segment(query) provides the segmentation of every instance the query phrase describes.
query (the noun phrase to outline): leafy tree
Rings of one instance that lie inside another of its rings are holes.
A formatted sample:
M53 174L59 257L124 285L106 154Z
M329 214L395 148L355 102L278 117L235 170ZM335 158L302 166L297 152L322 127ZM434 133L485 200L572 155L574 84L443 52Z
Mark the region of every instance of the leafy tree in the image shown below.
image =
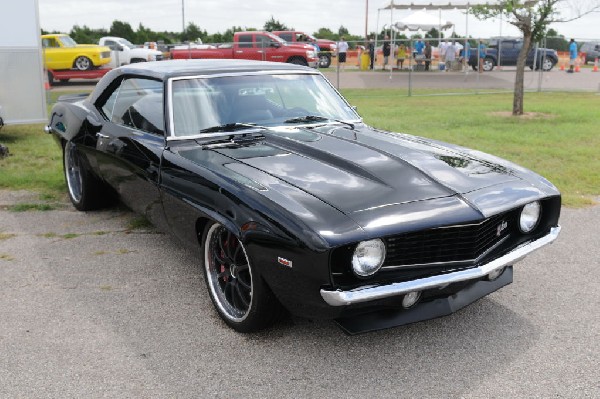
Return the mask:
M199 26L192 22L191 21L183 32L181 36L181 41L195 41L199 39L204 40L208 36L206 31L202 31Z
M286 31L291 30L293 29L289 29L286 25L282 23L277 20L276 21L272 15L270 19L264 24L263 30L271 32L274 31Z
M338 40L339 38L339 34L334 33L334 32L327 28L320 28L317 32L313 32L313 36L314 36L321 39Z
M425 38L428 39L435 39L444 38L443 34L442 33L440 37L440 33L436 28L432 28L432 29L425 33ZM431 45L434 46L438 46L438 40L430 40Z
M340 37L343 36L348 36L349 34L349 32L347 28L345 28L342 24L338 30L338 34Z
M517 69L514 88L512 115L523 115L524 85L524 75L526 58L534 43L541 40L549 24L557 22L565 22L577 19L599 8L600 4L597 0L501 0L492 4L474 6L472 10L474 15L479 19L483 20L502 16L506 21L519 29L522 34L523 44L517 60ZM562 18L558 12L559 8L564 12L570 9L572 16Z
M109 35L119 37L121 37L133 42L136 41L136 36L130 24L126 22L114 20L109 31Z
M546 47L560 51L568 51L569 46L569 42L565 38L563 35L559 35L559 33L553 29L549 29L546 34Z

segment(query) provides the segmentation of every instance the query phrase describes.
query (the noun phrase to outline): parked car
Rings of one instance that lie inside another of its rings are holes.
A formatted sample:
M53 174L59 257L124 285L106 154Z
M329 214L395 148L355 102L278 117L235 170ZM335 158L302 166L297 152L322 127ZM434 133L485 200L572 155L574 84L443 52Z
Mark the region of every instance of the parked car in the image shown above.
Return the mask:
M579 51L582 53L585 53L585 64L594 63L600 56L600 42L585 42L581 47Z
M91 44L87 44L79 45L69 36L65 34L49 34L41 36L44 56L44 61L46 69L61 70L75 69L78 70L88 70L108 64L111 60L110 55L110 50L108 47Z
M483 62L483 71L492 71L495 66L516 66L518 57L523 44L521 39L501 38L490 40L486 49ZM541 68L545 71L550 71L558 62L558 55L555 49L534 48L527 54L526 65L532 69L537 69ZM471 49L469 63L475 71L478 69L478 55L477 48Z
M106 37L102 37L99 41L99 45L109 47L111 51L111 61L110 66L114 68L115 67L137 62L158 61L163 59L163 53L155 49L139 47L133 44L124 38L108 36Z
M208 292L221 319L237 331L248 332L270 326L286 310L303 317L335 319L347 332L354 333L405 324L449 314L513 281L513 265L533 251L553 241L559 233L560 194L552 184L535 173L494 156L421 137L378 130L363 123L359 115L317 70L290 64L234 60L175 60L134 64L109 71L90 95L63 97L53 106L47 131L52 133L62 150L69 197L77 210L86 211L106 205L114 192L130 208L148 217L157 227L173 234L198 252Z
M176 47L171 50L171 58L176 59L240 59L282 62L314 67L316 68L318 63L318 58L317 53L313 46L308 44L290 44L270 32L254 31L247 32L234 32L234 43L225 43L212 48L193 46L186 48L180 48Z

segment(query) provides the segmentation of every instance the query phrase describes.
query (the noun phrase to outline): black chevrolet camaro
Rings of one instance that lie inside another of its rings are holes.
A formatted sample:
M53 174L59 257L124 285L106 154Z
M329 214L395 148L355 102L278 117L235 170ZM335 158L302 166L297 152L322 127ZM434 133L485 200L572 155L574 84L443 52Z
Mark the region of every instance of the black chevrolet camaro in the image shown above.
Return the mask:
M512 282L514 264L533 251L555 240L559 232L560 192L543 177L507 161L476 151L420 137L378 130L364 124L358 114L318 71L290 64L226 60L181 60L134 64L110 71L89 96L62 97L52 110L47 131L53 134L63 150L65 175L71 202L79 211L98 209L117 197L135 211L148 217L160 230L168 231L198 251L208 290L219 316L234 329L245 333L267 327L287 311L303 317L335 319L346 332L355 333L385 328L447 315Z

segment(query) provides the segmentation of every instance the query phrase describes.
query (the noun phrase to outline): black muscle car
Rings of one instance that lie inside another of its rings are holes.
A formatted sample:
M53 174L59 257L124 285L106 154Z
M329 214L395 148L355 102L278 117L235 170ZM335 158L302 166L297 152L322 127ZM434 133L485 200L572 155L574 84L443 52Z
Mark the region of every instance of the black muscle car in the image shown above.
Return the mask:
M358 114L317 70L290 64L224 60L181 60L136 64L111 70L98 84L90 96L61 98L52 111L47 131L52 133L63 150L65 175L72 204L83 211L105 206L116 194L127 206L149 218L157 228L170 232L199 251L209 294L221 319L237 331L246 332L268 327L287 310L302 317L335 319L349 334L405 324L449 314L513 281L513 264L558 237L561 199L556 187L537 174L504 160L472 150L419 137L377 130L364 124Z

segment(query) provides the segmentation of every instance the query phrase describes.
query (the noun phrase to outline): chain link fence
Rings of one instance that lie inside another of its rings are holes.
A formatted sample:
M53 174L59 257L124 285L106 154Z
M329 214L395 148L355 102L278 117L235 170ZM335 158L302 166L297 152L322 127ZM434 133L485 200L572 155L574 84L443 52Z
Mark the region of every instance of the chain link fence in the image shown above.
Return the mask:
M518 38L453 38L449 39L399 39L389 42L389 56L384 55L384 42L349 42L350 48L346 54L346 63L340 63L338 57L333 57L330 68L321 70L338 89L355 88L392 88L405 91L407 96L418 95L458 94L512 92L515 84L517 58L523 42ZM600 40L588 39L577 39L578 51L573 74L565 73L569 68L569 42L562 37L548 37L535 44L527 57L524 81L525 91L595 91L600 93L600 74L598 62Z

